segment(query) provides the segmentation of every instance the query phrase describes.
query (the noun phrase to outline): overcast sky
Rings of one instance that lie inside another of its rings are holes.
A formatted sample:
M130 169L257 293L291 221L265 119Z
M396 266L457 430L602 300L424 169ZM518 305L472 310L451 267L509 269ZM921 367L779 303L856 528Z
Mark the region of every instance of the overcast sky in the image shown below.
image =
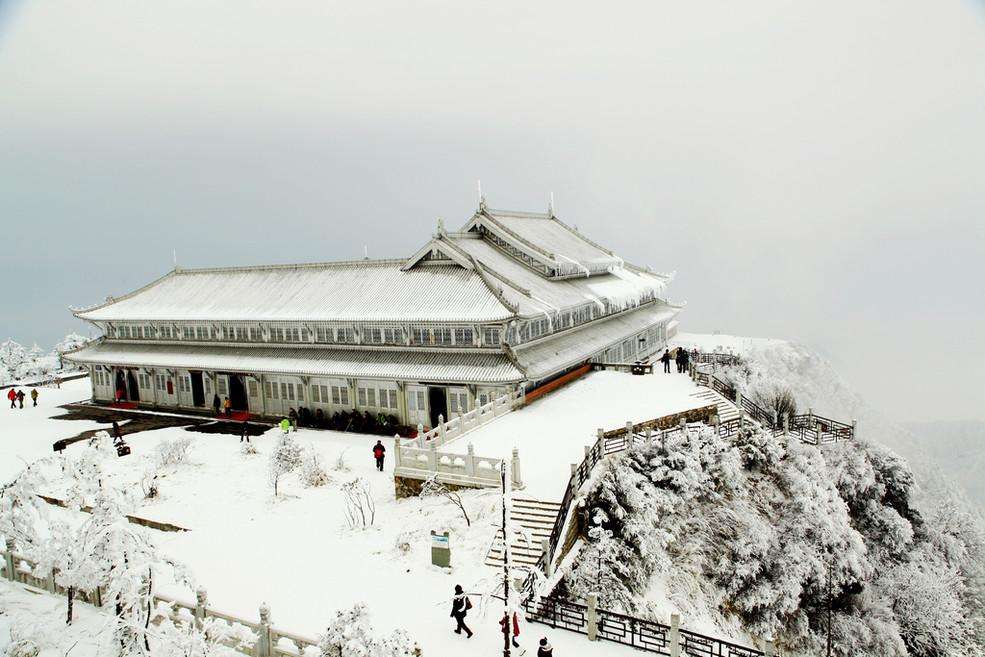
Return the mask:
M408 255L426 240L440 215L450 227L464 223L475 209L478 178L492 207L544 210L552 190L560 217L633 262L679 273L671 297L688 302L682 329L787 338L808 343L829 356L869 400L903 419L985 418L985 8L981 0L778 0L612 3L431 1L399 2L95 1L27 2L0 0L0 222L2 237L0 336L49 346L68 330L82 328L66 310L131 290L170 270L173 248L184 267L326 260Z

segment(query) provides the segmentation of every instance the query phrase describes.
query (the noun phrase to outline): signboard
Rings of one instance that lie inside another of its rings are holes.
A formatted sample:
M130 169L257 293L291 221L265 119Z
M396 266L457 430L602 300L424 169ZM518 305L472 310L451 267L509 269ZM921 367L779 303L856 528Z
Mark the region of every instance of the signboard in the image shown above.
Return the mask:
M439 567L446 568L450 567L450 545L448 532L438 533L432 530L431 533L431 552L432 564Z

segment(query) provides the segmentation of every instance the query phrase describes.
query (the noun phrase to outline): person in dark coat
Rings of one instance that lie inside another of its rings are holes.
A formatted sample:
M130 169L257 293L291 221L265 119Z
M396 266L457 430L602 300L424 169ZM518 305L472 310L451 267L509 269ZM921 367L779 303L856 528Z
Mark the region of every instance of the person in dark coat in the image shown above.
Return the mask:
M384 468L385 451L385 447L379 439L373 449L373 455L376 460L377 469L382 472Z
M22 390L18 390L17 395L17 399L19 404L19 408L23 409L23 404L25 396L25 394Z
M112 421L112 434L114 438L114 443L118 441L122 438L122 434L121 429L117 421Z
M670 362L671 358L670 354L669 349L665 349L665 353L661 356L660 360L663 364L663 371L666 373L670 373Z
M681 349L681 357L682 361L681 370L682 373L687 373L689 370L690 356L689 352L685 349Z
M471 603L460 585L455 585L455 594L453 598L452 608L450 616L456 619L456 625L454 632L460 634L463 630L466 632L467 638L471 638L473 634L464 621L468 611L471 607Z
M220 414L221 402L219 395L216 393L213 398L212 405L214 409L214 414L218 416Z
M39 394L38 390L36 388L32 388L31 393L30 392L33 403L33 406L36 407Z
M248 430L248 422L245 418L242 423L241 430L240 442L250 442L250 438Z
M537 657L553 657L553 651L552 647L546 638L546 637L540 639L538 648Z

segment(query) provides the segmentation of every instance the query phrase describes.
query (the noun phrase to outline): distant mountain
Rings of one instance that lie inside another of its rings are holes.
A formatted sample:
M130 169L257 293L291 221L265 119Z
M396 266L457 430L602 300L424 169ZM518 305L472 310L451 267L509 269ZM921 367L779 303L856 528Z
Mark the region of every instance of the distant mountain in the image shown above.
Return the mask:
M979 509L985 508L985 421L940 421L932 422L909 423L906 428L919 439L924 453L933 460L943 475L951 481L952 485L967 497L969 502Z

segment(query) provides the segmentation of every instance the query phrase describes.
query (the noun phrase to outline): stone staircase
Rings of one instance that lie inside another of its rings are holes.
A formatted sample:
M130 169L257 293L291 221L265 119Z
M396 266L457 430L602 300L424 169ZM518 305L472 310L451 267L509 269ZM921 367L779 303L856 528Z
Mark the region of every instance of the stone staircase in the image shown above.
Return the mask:
M542 551L542 541L549 538L560 509L560 503L514 497L511 518L513 527L524 534L517 533L509 538L513 564L533 566L539 561ZM495 538L488 552L485 563L489 566L503 568L503 541L502 530L498 530ZM529 536L529 544L525 538Z
M737 406L719 393L709 388L703 386L699 386L698 390L690 395L693 397L702 401L702 404L707 405L715 404L718 409L718 413L719 421L723 423L740 417L740 412Z

